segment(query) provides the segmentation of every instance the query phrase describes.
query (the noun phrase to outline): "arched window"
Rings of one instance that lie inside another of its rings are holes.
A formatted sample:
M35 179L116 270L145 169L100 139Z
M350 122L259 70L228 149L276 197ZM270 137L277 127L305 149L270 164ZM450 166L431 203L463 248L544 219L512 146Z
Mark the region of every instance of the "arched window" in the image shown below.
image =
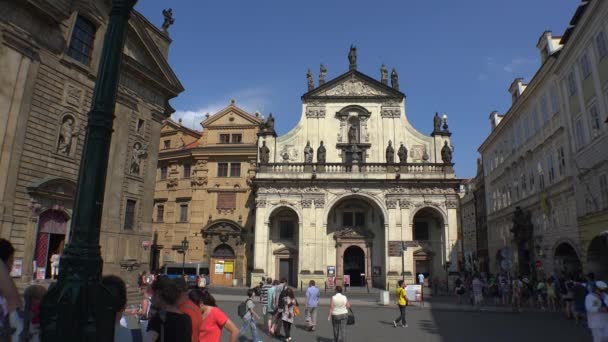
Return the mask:
M216 258L234 258L235 256L234 250L228 245L226 244L222 244L218 246L217 246L213 252L213 257Z

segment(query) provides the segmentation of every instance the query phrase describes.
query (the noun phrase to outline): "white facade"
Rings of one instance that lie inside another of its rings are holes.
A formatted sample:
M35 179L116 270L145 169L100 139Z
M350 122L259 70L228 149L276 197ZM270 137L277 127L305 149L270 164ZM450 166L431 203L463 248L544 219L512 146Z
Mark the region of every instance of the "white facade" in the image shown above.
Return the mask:
M260 134L259 145L262 152L265 144L269 149L268 163L261 159L254 183L256 190L256 212L253 283L257 283L262 276L286 277L294 286L313 278L322 285L335 267L336 283L343 284L345 275L350 276L352 285L371 286L383 288L392 287L401 274L403 260L406 280L413 283L413 275L419 271L444 280L446 262L454 261L451 268L457 265L458 186L460 181L455 179L451 162L442 162L441 151L445 144L450 145L450 134L447 129L439 128L430 137L415 130L407 120L405 95L396 89L352 69L344 74L304 94L301 118L295 129L277 138L272 130ZM419 245L407 249L404 259L395 254L396 242L418 240ZM312 161L306 162L304 150L308 142L315 152ZM407 161L399 162L398 153L402 142L407 149ZM318 160L318 149L322 141L326 150L326 160ZM387 147L391 140L395 163L387 161Z

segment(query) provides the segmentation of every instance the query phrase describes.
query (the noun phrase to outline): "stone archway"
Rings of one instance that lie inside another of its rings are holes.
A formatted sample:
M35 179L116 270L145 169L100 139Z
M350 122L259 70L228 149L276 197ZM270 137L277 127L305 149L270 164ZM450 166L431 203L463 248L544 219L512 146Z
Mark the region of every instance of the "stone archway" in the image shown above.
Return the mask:
M445 226L445 217L443 212L439 209L432 206L423 206L414 212L412 218L412 232L413 240L417 241L420 249L414 252L413 260L414 272L416 279L418 274L422 273L425 279L440 281L445 278L446 266L446 262L450 261L446 244L447 236L447 230Z
M596 279L605 279L608 275L608 230L598 235L592 239L589 245L587 255L587 271L595 274Z
M577 253L574 247L570 243L566 242L562 242L555 248L554 257L554 275L562 275L564 276L581 274L582 269L582 265Z
M209 271L209 276L212 284L222 286L232 286L234 280L240 281L244 285L246 278L246 259L245 242L244 234L240 225L234 221L228 220L216 220L206 225L201 231L201 233L205 247L202 261L208 263Z
M51 278L51 264L50 260L53 255L61 255L65 244L67 233L67 224L69 220L68 216L64 211L55 209L45 210L39 217L38 222L38 232L36 238L36 243L34 253L34 260L36 264L35 278L44 279Z
M341 230L334 235L337 249L336 254L336 285L345 285L345 275L350 277L349 285L356 286L363 286L372 287L371 267L372 263L372 253L371 249L374 236L371 232L363 230L356 230L351 228ZM357 280L357 285L353 284L352 280ZM358 265L352 265L353 261L358 263ZM349 258L356 258L355 260L349 260ZM359 271L358 275L354 272Z

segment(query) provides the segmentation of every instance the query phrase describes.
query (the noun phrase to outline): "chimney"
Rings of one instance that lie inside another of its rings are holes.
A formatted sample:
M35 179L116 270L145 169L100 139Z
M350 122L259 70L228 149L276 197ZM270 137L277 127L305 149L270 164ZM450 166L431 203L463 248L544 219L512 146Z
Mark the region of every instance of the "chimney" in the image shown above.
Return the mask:
M498 111L492 111L490 114L490 120L491 130L493 131L498 125L504 116L505 115L501 115Z
M544 31L538 40L537 47L539 50L541 58L541 65L545 62L547 58L555 53L561 49L563 45L560 45L561 37L554 37L551 31Z
M522 95L527 86L528 85L523 83L523 78L516 78L512 83L509 88L509 92L511 93L512 97L512 104L514 104L518 98Z

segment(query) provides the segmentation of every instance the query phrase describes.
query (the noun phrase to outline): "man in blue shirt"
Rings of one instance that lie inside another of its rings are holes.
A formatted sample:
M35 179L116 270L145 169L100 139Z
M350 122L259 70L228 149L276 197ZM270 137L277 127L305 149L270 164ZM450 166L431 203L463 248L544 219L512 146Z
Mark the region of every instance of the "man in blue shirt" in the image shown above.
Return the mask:
M320 293L319 289L315 285L315 280L310 280L308 288L306 292L306 303L305 308L306 316L306 320L308 323L310 331L314 331L316 326L317 318L317 314L318 304Z

